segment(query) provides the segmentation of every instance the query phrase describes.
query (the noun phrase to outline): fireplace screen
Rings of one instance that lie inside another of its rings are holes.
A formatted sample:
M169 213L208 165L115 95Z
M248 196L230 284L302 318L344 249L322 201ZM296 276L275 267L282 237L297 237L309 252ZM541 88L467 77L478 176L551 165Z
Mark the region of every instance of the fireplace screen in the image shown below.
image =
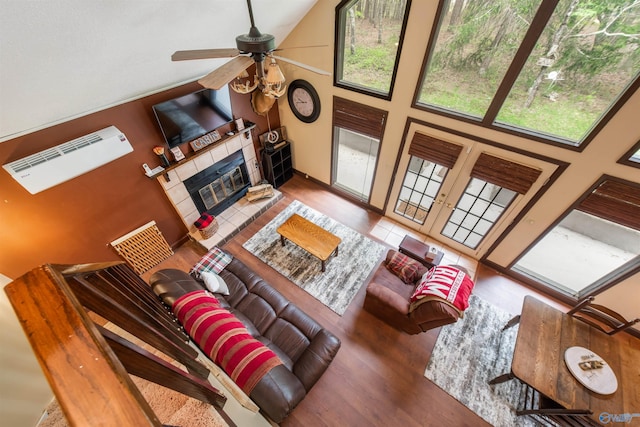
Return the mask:
M245 184L240 167L237 167L226 174L200 189L199 193L204 203L207 210L211 209L213 207L242 188Z

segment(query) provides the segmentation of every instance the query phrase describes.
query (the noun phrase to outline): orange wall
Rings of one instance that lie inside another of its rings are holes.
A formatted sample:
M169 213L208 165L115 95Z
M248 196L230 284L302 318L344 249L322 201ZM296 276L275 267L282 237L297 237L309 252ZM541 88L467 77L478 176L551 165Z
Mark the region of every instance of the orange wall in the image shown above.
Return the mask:
M0 164L4 164L106 127L114 125L128 137L134 151L93 171L34 195L18 184L4 169L0 169L0 273L14 279L33 268L46 263L79 263L115 260L120 259L108 243L154 219L170 245L175 245L185 238L187 230L163 192L158 182L145 176L141 164L148 163L151 168L159 165L159 160L152 150L155 145L165 145L152 110L152 105L202 88L197 83L191 83L92 114L1 143L0 148ZM268 130L266 118L256 115L251 109L249 95L239 95L231 91L234 115L257 124L252 134L258 148L257 136ZM274 107L269 116L272 128L279 127L278 107ZM181 147L185 152L191 148L186 144ZM226 132L230 128L222 127L220 133Z

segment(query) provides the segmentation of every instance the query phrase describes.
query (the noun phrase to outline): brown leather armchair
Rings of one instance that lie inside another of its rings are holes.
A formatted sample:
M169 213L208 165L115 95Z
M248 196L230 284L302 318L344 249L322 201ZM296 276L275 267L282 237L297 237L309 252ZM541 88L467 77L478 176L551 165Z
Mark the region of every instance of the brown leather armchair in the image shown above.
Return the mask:
M405 283L386 266L397 251L390 249L387 254L386 259L381 263L367 287L364 303L364 309L397 329L410 334L415 334L448 324L456 322L461 316L461 312L448 302L443 300L431 299L412 306L410 299L416 287L416 283ZM428 270L425 266L418 273L420 277Z

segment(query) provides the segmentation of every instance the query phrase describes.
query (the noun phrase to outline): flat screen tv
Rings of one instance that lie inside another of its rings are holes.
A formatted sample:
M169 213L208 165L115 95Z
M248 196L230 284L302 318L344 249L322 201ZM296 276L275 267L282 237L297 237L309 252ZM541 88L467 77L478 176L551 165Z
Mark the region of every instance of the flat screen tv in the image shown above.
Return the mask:
M153 110L167 144L172 148L196 139L232 121L233 117L228 85L219 90L205 89L180 97L154 105Z

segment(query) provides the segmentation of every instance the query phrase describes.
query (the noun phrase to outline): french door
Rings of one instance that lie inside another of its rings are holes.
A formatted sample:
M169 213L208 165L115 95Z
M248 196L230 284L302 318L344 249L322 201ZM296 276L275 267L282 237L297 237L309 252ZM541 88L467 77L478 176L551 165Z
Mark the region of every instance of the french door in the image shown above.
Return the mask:
M452 135L433 136L414 131L401 159L387 209L386 215L461 252L474 257L481 257L549 178L556 166L519 154Z

